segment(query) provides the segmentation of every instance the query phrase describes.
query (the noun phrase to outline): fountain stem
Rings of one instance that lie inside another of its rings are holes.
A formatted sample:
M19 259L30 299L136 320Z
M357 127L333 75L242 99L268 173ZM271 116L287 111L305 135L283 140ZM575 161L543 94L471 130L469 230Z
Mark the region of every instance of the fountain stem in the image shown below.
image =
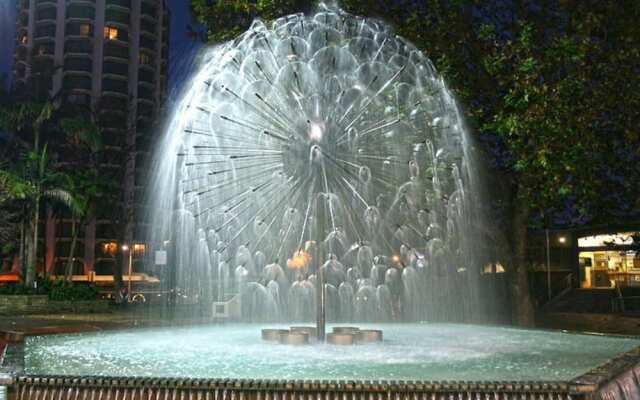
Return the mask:
M325 314L326 312L326 308L325 304L326 300L324 286L324 274L322 268L318 269L316 288L317 298L317 312L316 321L317 341L325 341L325 328L326 318Z
M316 278L316 330L317 340L322 343L325 339L326 307L324 271L322 267L323 263L323 252L321 248L322 244L324 228L324 207L318 205L317 210L318 210L317 237L315 249L316 254L315 257L317 261Z

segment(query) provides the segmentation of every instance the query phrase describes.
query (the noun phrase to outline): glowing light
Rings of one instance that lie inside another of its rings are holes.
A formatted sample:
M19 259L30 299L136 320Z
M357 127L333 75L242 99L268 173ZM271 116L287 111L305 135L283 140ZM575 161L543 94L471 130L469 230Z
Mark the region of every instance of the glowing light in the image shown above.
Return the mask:
M400 257L398 255L394 255L392 258L392 261L395 263L399 263L400 261Z
M323 127L320 125L316 123L311 123L310 125L309 132L309 136L310 140L317 142L321 141L323 136Z
M146 248L145 244L134 244L133 249L136 252L144 252Z
M107 26L105 27L104 28L104 38L110 40L114 40L118 38L118 29L113 27L109 27Z
M562 244L566 243L566 237L562 236L561 235L558 239L558 242Z
M121 249L124 251L127 251L129 248L129 246L125 244L126 245L122 245Z
M102 250L104 254L107 254L113 256L115 253L117 248L117 244L114 242L107 242L102 245Z
M311 260L311 256L305 250L300 250L295 253L293 257L287 260L287 267L290 269L301 269L305 267L309 264Z

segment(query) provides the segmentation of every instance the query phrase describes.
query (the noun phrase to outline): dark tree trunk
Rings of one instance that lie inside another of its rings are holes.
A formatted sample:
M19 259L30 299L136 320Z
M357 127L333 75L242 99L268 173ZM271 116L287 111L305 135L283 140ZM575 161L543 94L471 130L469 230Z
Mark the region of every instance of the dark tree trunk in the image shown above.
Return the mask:
M512 218L512 233L511 237L512 265L510 269L510 287L512 306L512 323L518 326L527 327L532 327L535 323L535 313L530 293L527 258L528 238L527 226L530 213L528 205L517 195L513 198L514 204Z

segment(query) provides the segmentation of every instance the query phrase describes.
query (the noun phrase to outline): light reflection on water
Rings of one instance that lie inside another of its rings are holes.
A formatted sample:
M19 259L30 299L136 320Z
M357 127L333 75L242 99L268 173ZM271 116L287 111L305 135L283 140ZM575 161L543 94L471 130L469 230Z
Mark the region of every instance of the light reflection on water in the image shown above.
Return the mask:
M384 330L384 343L344 347L329 345L293 346L265 343L260 338L261 325L243 324L239 325L219 325L31 337L25 343L25 372L32 374L189 377L201 378L304 379L416 380L538 380L560 381L573 378L640 344L637 339L576 335L554 332L453 324L403 324L375 325Z

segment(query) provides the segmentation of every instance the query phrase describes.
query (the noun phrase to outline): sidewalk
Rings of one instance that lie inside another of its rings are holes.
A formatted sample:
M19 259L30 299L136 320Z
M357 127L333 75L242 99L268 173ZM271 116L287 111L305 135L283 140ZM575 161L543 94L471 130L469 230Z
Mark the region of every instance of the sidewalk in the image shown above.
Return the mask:
M159 310L143 308L116 310L112 312L95 314L66 314L44 315L10 316L0 316L0 340L4 339L11 342L18 342L23 341L25 336L66 333L92 332L106 330L114 330L178 325L201 324L213 322L212 318L197 318L185 317L185 313L176 313L172 315L164 310Z
M563 329L572 331L593 332L608 334L612 334L640 336L640 316L631 314L613 314L591 313L551 312L540 312L536 318L536 327L554 329Z

